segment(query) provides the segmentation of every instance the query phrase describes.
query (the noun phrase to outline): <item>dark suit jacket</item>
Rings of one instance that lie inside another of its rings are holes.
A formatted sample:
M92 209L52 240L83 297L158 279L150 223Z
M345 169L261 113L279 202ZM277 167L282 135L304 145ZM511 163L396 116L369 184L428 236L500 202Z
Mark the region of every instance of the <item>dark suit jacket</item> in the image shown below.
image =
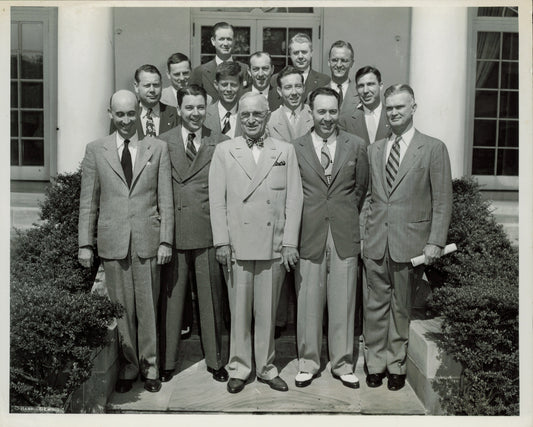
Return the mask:
M204 126L210 129L215 134L222 134L221 121L218 108L219 103L218 101L214 103L207 106L206 113L206 118L204 124ZM238 116L236 122L236 127L234 136L237 137L242 135L242 132Z
M345 114L343 115L341 110L341 116L339 119L339 128L345 131L358 136L365 140L366 144L370 144L370 141L364 115L364 110L362 105L360 105L350 114ZM377 129L375 141L378 141L389 136L391 132L386 116L385 106L383 105Z
M215 59L214 59L206 63L198 66L192 71L192 73L188 84L196 84L203 87L212 98L212 102L215 103L219 98L218 93L214 85L217 65ZM235 61L240 65L243 78L243 87L245 88L249 86L249 80L248 67L249 66L239 61Z
M352 81L350 81L345 95L344 96L340 111L339 120L341 120L346 117L351 117L355 112L360 104L359 96L357 92L355 83Z
M387 139L383 139L368 146L370 169L370 195L368 215L366 221L364 251L364 255L372 259L382 259L387 247L394 262L407 263L412 258L421 254L426 244L445 246L452 208L452 186L449 156L445 144L439 140L416 131L402 161L389 196L386 186L385 172Z
M360 251L359 211L362 205L367 188L368 180L368 160L364 141L353 135L340 131L338 135L330 185L328 186L324 172L314 148L310 132L292 142L295 148L301 173L304 198L299 250L301 258L313 260L317 259L324 254L329 226L339 255L343 258L356 256Z
M159 129L156 135L159 135L179 125L180 121L176 108L163 103L159 101L160 113L160 118ZM136 116L136 123L137 133L139 140L145 139L145 134L143 130L141 119L139 113ZM111 119L110 128L110 133L116 132L116 127Z
M279 97L277 93L276 86L274 86L270 85L268 91L268 102L270 111L275 111L276 108L273 107L277 104L278 97ZM252 85L249 85L248 87L243 90L243 94L249 92L251 92L252 88Z
M216 134L206 127L202 127L202 138L200 148L194 160L190 166L186 156L184 144L181 133L182 127L178 126L158 137L167 143L169 151L172 170L173 193L175 210L175 247L181 250L205 248L213 245L210 219L208 185L208 176L211 159L217 143L229 139L226 135Z
M325 74L316 71L311 68L305 82L305 88L303 96L304 103L308 103L308 96L314 89L327 86L331 80L330 77ZM282 105L282 100L276 89L272 102L270 106L272 111L278 108ZM277 74L274 74L271 78L271 87L277 88Z

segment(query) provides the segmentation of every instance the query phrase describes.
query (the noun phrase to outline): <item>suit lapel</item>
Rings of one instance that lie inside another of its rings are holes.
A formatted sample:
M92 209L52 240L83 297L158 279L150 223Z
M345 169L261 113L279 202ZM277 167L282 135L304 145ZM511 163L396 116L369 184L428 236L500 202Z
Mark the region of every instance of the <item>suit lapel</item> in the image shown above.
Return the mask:
M277 159L281 154L280 152L270 138L267 138L264 143L264 146L258 161L256 170L254 175L245 193L244 200L245 200L250 196L266 177L272 168Z
M386 153L387 139L381 139L383 140L377 141L372 145L376 147L375 150L376 154L374 159L376 166L380 172L381 180L381 185L384 192L387 196L387 189L385 177L386 175L385 166L386 168Z
M256 170L256 165L252 154L245 141L243 137L239 137L235 139L234 138L232 146L229 151L236 161L252 181Z
M376 134L376 141L379 139L383 138L387 138L389 137L391 132L390 127L387 120L385 107L382 103L382 108Z
M318 159L317 155L314 148L312 138L310 133L307 133L304 139L300 140L299 144L302 147L301 152L303 157L306 161L319 176L321 178L325 185L327 185L327 181L325 175L324 170Z
M159 131L158 135L166 131L171 129L175 121L175 112L176 112L175 108L167 105L160 102L159 104L160 108L160 116Z
M205 64L204 68L203 83L204 87L209 87L205 89L209 92L210 91L216 93L216 88L215 88L213 83L215 80L216 66L216 62L214 58L213 60L212 60Z
M353 117L358 123L359 127L363 129L364 133L364 138L367 143L367 144L371 143L370 138L367 127L364 113L364 109L362 105L360 107L356 109Z
M140 140L144 139L145 135L144 132L140 115L140 107L139 105L139 110L136 114L136 124L138 139Z
M108 136L106 141L104 144L104 157L111 167L124 183L127 187L127 183L120 160L118 154L116 143L116 138L115 133Z
M183 179L186 180L192 177L208 163L211 159L212 155L216 142L211 136L209 129L204 127L202 130L202 136L201 145L196 156L187 171Z
M346 156L348 137L340 132L337 137L337 141L334 160L332 169L331 182L332 184L335 179L340 169L343 165L347 158Z
M413 166L415 162L420 154L420 148L424 147L424 142L419 133L416 130L415 133L400 164L398 171L390 192L391 194L395 190L406 174Z
M141 142L138 145L133 174L131 188L132 190L137 179L151 157L152 155L151 144L150 139L146 139Z
M218 102L216 102L210 105L209 105L206 111L206 118L205 123L213 133L217 134L221 134L220 120L218 112Z
M172 133L168 146L171 162L172 167L173 171L175 171L179 182L185 178L189 165L186 156L185 149L183 144L183 140L181 134L181 126L176 127Z

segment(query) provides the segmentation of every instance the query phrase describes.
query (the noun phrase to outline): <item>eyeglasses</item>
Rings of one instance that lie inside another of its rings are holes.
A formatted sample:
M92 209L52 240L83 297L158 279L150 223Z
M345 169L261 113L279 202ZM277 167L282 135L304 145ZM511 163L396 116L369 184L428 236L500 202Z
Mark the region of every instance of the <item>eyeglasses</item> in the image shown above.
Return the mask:
M244 120L248 120L253 117L253 118L258 119L263 119L267 116L268 112L269 111L263 111L259 112L255 111L253 112L241 112L240 114L240 118Z

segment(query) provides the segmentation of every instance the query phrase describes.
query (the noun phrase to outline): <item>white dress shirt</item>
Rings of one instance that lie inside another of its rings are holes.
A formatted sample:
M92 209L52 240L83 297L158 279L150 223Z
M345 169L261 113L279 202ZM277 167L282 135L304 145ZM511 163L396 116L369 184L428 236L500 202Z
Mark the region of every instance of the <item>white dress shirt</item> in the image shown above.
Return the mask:
M197 152L199 151L201 144L202 130L200 129L196 130L198 131L192 132L188 131L185 127L182 126L181 131L182 138L185 150L187 149L188 139L188 134L192 133L196 134L193 140L193 144L195 147Z
M303 110L303 106L302 104L299 106L294 110L292 110L284 105L282 105L282 109L286 116L290 125L294 127L300 118ZM293 115L294 112L294 117Z
M373 110L369 110L366 106L363 106L365 121L369 135L369 139L370 143L375 142L376 135L379 122L381 116L382 108L382 103L380 102L377 107Z
M270 86L268 86L264 89L261 91L260 91L254 86L252 86L251 92L254 93L260 94L263 95L268 101L268 95L270 88Z
M256 144L254 144L251 149L254 160L256 164L258 163L263 147L260 147Z
M132 172L134 169L135 161L136 157L137 149L139 141L136 133L128 140L130 141L128 147L130 152L132 164ZM118 153L119 161L122 159L122 155L124 147L124 138L120 135L118 131L116 133L116 144Z
M216 54L215 58L215 62L217 66L224 62L233 62L233 58L231 56L229 59L225 60L220 59Z
M347 79L341 84L343 99L345 99L347 91L348 86L350 81L351 80ZM338 84L331 80L330 83L330 87L338 93L339 93L339 91Z
M235 104L233 108L230 111L230 115L229 119L230 125L230 129L225 135L232 139L235 137L235 133L237 120L237 110L238 104ZM220 121L221 131L224 127L225 117L227 111L224 107L221 102L218 102L218 109Z
M314 148L318 158L320 164L322 154L321 154L323 143L324 145L323 138L318 135L314 130L311 134L312 139ZM335 158L336 144L336 132L333 132L327 139L327 146L331 156L333 162Z
M151 114L154 124L155 131L156 135L159 135L160 123L160 106L158 102L152 109L152 113ZM141 105L141 110L140 114L142 126L144 134L146 134L146 126L148 110L145 106Z
M399 142L400 148L400 165L402 161L414 135L415 131L414 126L411 126L408 130L403 133ZM393 132L391 136L387 142L386 151L386 156L387 162L389 157L391 149L397 135L396 136Z

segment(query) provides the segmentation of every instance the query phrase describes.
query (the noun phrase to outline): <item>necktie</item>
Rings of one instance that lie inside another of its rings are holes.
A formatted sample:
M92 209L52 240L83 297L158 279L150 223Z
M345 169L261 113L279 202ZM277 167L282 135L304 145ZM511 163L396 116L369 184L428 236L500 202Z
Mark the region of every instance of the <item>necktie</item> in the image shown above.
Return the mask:
M253 138L246 137L246 141L248 146L250 149L252 148L254 144L261 148L264 146L264 135L256 139L251 139Z
M131 187L132 175L132 161L131 154L129 148L129 140L125 138L124 142L124 146L121 159L121 163L126 180L129 188Z
M390 192L398 171L400 162L400 147L399 143L402 137L397 135L392 146L386 166L386 178L388 190Z
M343 95L342 84L337 84L339 96L339 106L342 106L343 99Z
M327 139L323 139L323 145L321 151L321 164L324 169L325 174L328 185L330 184L331 180L332 165L333 163L330 152L327 145Z
M231 113L228 111L225 115L224 117L222 133L225 134L231 129L230 121L230 117Z
M189 133L187 140L186 155L190 165L193 161L197 153L197 151L193 141L195 137L195 133Z
M152 109L150 108L147 113L146 118L146 135L149 136L154 137L156 136L155 125L152 116Z
M292 111L290 117L290 122L291 126L295 127L296 123L297 120L295 111Z

